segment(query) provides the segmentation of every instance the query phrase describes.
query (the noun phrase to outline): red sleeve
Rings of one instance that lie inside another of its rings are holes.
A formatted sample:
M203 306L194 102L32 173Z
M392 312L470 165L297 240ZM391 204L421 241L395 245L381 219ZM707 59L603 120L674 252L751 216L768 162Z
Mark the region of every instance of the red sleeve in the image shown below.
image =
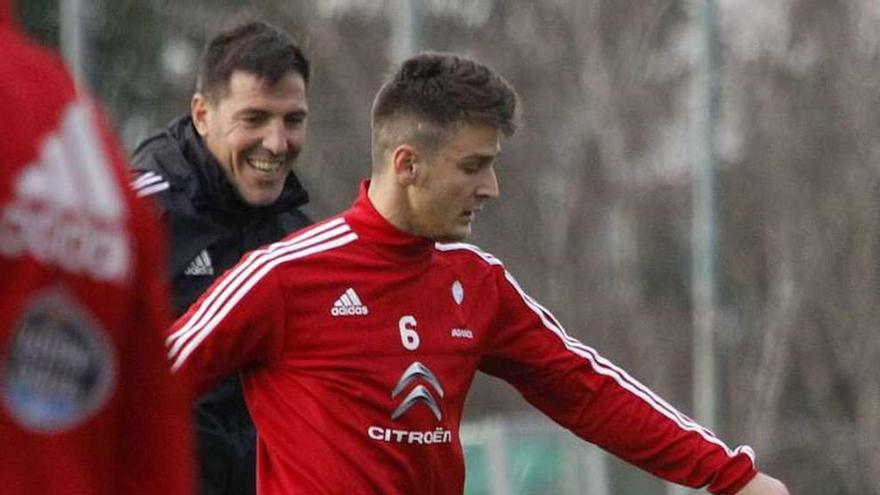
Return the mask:
M281 288L273 269L276 263L273 248L269 247L248 253L235 267L225 273L202 295L172 327L166 342L173 372L184 376L192 385L196 393L204 392L221 379L242 368L282 354L284 342L285 308Z
M166 259L158 221L152 216L146 204L139 201L132 210L132 226L138 238L136 247L138 296L131 331L127 333L127 348L122 353L125 357L120 363L120 372L122 409L125 413L121 430L126 437L118 454L119 466L127 466L119 476L123 487L116 493L149 494L189 494L194 492L193 437L191 426L191 401L182 381L174 378L169 371L163 345L164 332L170 323L170 310L165 272L162 268Z
M749 447L730 449L711 432L697 424L589 347L567 335L553 315L524 293L513 277L501 267L495 267L500 301L494 343L481 364L481 370L512 383L531 404L580 437L661 478L692 487L706 487L713 494L734 494L755 476L754 455Z

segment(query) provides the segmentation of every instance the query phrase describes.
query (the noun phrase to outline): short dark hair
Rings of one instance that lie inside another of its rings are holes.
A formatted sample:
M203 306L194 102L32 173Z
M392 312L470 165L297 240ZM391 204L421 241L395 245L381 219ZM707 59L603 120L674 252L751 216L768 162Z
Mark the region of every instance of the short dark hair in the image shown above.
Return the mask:
M302 76L307 87L309 79L310 64L301 49L293 39L281 30L263 21L253 20L229 28L219 33L208 42L203 53L196 89L210 100L222 95L227 89L227 85L233 72L239 70L252 74L272 86L291 71Z
M407 138L422 141L429 149L438 144L448 128L460 123L468 123L488 125L496 128L509 137L514 134L518 125L518 97L511 84L490 68L471 59L448 53L427 52L412 57L404 61L399 68L380 89L373 103L372 113L374 162L379 162L382 150L393 143L387 142L393 133L400 139L401 129L392 130L388 129L394 121L411 120L423 125L420 131L410 124Z

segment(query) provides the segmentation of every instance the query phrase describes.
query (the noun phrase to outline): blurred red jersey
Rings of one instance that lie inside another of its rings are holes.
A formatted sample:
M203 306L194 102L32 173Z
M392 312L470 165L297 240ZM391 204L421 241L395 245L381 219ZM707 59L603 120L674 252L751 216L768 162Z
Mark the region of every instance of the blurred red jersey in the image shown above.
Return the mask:
M29 42L13 25L8 1L0 0L0 60L4 61L0 83L0 321L0 492L19 494L190 494L193 487L188 395L170 376L160 336L170 317L161 260L165 259L158 225L145 204L137 203L126 185L122 156L89 99L79 94L59 60Z

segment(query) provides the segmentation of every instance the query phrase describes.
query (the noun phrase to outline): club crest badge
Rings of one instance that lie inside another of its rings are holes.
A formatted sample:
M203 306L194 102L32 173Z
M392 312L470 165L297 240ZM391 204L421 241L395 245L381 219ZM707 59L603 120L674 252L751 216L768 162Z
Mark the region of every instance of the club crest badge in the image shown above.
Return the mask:
M456 280L452 285L451 289L453 298L456 304L461 305L464 298L464 290L462 285L460 281Z
M10 346L2 361L0 394L3 405L19 425L28 430L45 434L57 433L73 428L104 406L110 396L116 380L116 361L114 353L100 324L75 298L62 290L52 289L36 295L28 302L19 322L11 334Z

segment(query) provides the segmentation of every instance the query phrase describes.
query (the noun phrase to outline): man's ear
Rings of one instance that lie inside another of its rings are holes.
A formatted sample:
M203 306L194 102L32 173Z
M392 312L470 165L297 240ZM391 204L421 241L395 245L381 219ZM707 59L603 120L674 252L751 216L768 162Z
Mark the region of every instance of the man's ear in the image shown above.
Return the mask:
M210 110L210 104L203 94L197 92L193 96L191 102L191 117L195 127L200 136L205 137L208 131L208 122Z
M393 150L391 155L392 163L392 171L400 184L405 185L409 185L415 182L420 168L419 157L418 153L411 145L405 144L401 144Z

